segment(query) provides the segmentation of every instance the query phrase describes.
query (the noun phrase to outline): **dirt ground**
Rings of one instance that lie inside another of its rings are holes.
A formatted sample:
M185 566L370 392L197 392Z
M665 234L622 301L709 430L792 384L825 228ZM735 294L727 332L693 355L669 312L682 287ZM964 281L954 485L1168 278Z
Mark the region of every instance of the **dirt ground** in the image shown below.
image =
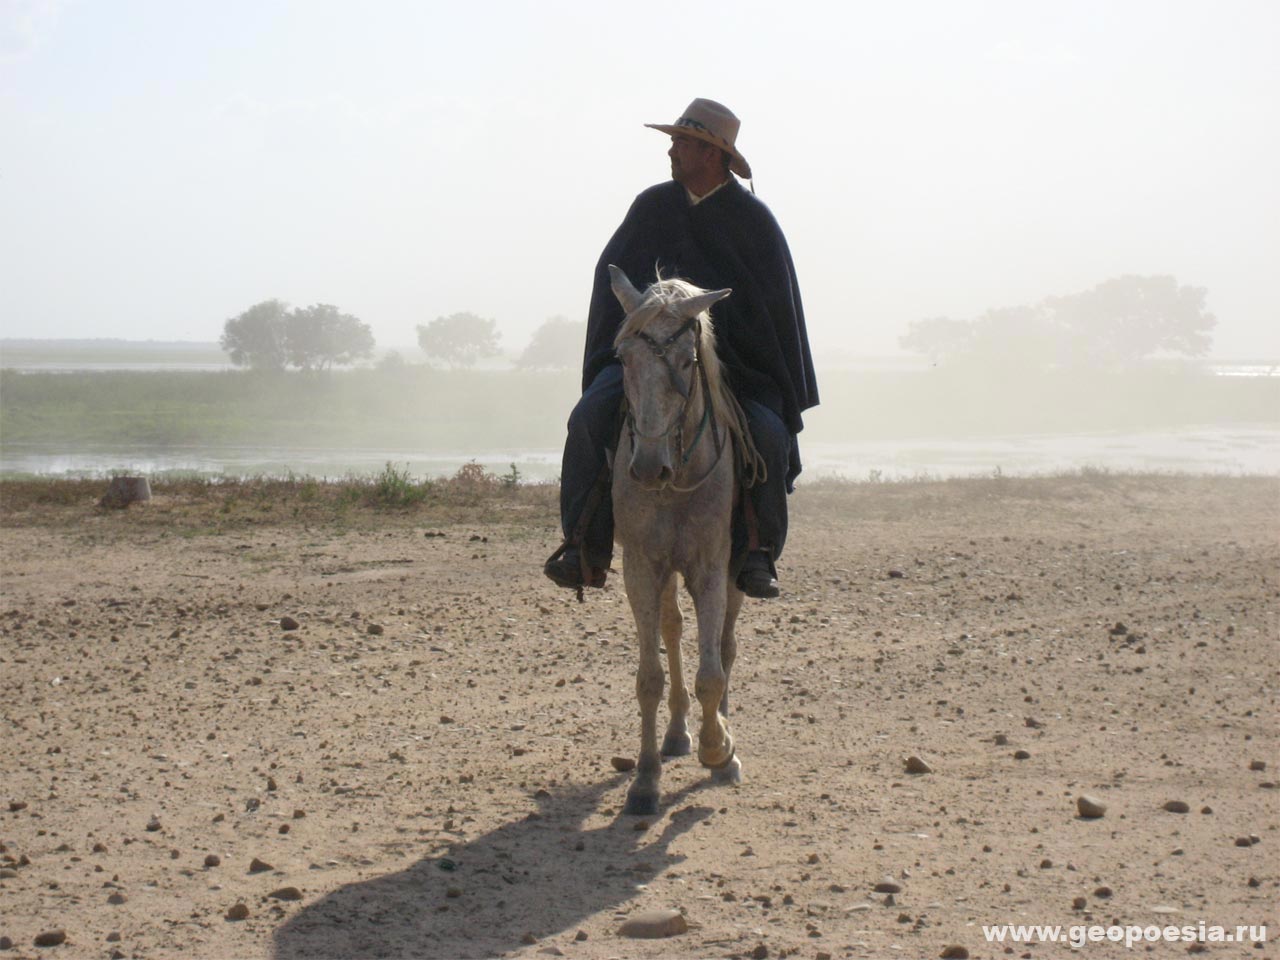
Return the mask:
M1120 955L1185 956L1196 944L988 944L982 925L1262 925L1280 932L1280 757L1277 721L1280 480L1085 476L803 487L796 495L780 601L748 601L740 623L732 723L746 779L740 787L714 785L692 757L664 765L662 814L639 821L620 813L630 775L611 764L638 751L634 637L619 576L582 604L541 577L540 563L558 542L550 504L436 518L428 511L352 513L289 523L279 511L236 521L236 509L164 497L126 511L99 511L89 501L4 512L0 639L0 957L282 958L431 957L942 957ZM666 907L683 913L688 931L662 940L622 938L625 919ZM1209 956L1262 957L1275 946L1209 942ZM1077 815L1081 793L1106 804L1100 819ZM58 930L65 942L41 948L35 938ZM905 772L913 754L933 772Z

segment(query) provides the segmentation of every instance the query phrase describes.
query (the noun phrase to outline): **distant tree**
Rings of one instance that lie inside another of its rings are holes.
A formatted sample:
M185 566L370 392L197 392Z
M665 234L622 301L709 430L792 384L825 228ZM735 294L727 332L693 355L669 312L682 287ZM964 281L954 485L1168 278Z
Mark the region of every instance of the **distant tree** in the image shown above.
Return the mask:
M258 370L283 370L287 361L285 338L285 327L288 305L273 299L255 305L236 317L226 320L220 342L221 348L228 353L232 363L237 366L245 366Z
M1172 276L1125 276L1108 280L1083 293L1047 298L1034 306L991 309L972 321L935 318L913 321L899 341L902 348L927 355L937 363L961 363L1003 368L1117 370L1160 352L1200 357L1209 351L1216 318L1206 311L1206 289L1179 285Z
M294 309L287 316L284 324L287 360L290 364L304 370L325 370L335 365L348 365L373 353L376 342L368 325L328 304L317 304L310 307Z
M586 325L584 321L572 321L563 316L555 316L548 319L535 331L531 340L516 361L518 367L529 369L542 369L559 370L575 368L581 364L585 341Z
M1211 346L1216 317L1206 310L1207 289L1180 285L1173 276L1143 276L1127 275L1108 280L1083 293L1048 299L1045 303L1071 352L1071 361L1075 366L1108 367L1122 366L1158 353L1180 354L1193 357L1207 354Z
M430 359L438 360L453 367L471 367L479 358L497 355L499 335L496 329L496 321L463 312L437 318L429 324L418 324L417 329L419 346Z

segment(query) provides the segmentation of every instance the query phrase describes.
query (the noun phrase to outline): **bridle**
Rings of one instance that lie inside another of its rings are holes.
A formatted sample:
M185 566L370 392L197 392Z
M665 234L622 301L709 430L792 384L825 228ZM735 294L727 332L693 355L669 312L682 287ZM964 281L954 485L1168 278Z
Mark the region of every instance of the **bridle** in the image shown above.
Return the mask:
M639 330L626 339L636 339L644 343L657 358L663 362L673 389L684 399L675 417L660 434L646 435L638 429L629 404L626 413L626 424L634 447L635 438L651 441L667 439L674 430L678 462L682 468L686 466L709 424L715 451L715 457L710 467L695 483L687 487L671 487L680 492L689 492L701 485L716 467L723 452L723 446L716 420L712 413L712 399L705 366L696 345L701 343L701 325L699 317L695 316L686 320L675 332L660 341ZM693 361L695 372L688 384L682 382L668 354L668 349L690 332L695 333L695 348ZM698 384L703 392L703 416L687 450L684 443L684 425Z

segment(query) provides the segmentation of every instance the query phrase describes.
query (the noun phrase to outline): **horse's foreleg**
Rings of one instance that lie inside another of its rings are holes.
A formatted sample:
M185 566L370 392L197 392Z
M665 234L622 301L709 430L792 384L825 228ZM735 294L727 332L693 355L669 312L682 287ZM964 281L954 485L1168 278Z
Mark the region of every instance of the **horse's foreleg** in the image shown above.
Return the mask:
M695 693L702 710L699 744L699 760L703 765L716 769L725 768L734 762L733 740L720 708L726 689L726 674L722 663L721 648L727 601L727 578L724 570L720 569L692 580L689 585L694 598L698 622L699 666L695 686Z
M725 686L719 709L722 716L727 719L729 715L729 691L733 666L736 659L737 647L735 629L736 622L745 595L732 585L727 592L726 610L720 647L722 667L725 675Z
M661 605L661 633L667 656L668 670L670 676L669 707L670 719L661 749L662 756L685 756L692 752L692 743L687 720L690 704L690 700L684 681L681 648L681 642L683 622L678 601L678 580L673 576L668 582L662 594Z
M628 556L624 561L624 581L636 624L639 643L639 662L636 680L636 692L641 714L641 744L635 778L628 792L624 812L633 815L650 815L658 813L661 764L656 735L657 713L663 690L664 679L661 662L659 627L661 583L656 572L641 560L632 561Z

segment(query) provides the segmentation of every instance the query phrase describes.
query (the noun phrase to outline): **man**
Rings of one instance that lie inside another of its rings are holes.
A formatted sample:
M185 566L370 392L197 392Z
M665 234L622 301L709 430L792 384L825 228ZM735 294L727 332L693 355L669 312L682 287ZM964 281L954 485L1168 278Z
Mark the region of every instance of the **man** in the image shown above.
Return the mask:
M779 596L775 562L783 550L787 529L786 496L801 468L796 437L803 427L801 413L819 402L799 291L787 242L769 210L733 176L751 179L750 166L736 147L739 119L719 102L696 98L673 125L645 124L670 136L671 181L647 189L638 196L598 261L588 316L581 398L570 417L561 475L561 514L567 544L545 564L544 573L561 587L602 586L613 552L612 508L607 484L606 451L616 444L623 381L612 344L624 314L611 289L608 264L617 264L641 291L661 274L686 279L706 289L732 288L733 293L714 308L719 355L733 390L747 415L753 439L766 464L767 478L745 492L743 516L734 524L736 583L749 597L768 598Z

